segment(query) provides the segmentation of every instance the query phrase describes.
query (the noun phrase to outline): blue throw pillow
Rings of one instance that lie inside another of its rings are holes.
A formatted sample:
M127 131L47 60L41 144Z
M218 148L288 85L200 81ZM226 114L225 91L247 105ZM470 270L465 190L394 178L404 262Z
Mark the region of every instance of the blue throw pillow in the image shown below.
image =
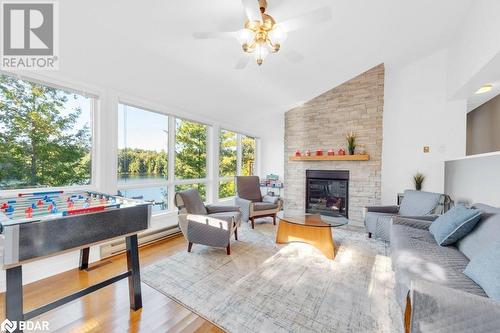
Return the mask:
M442 246L451 245L468 234L478 222L481 216L481 212L478 210L459 205L454 207L447 212L436 219L429 228L429 230L434 237L437 243Z
M464 273L481 287L489 297L500 302L500 262L499 258L500 254L500 242L498 241L488 246L470 261L465 270Z

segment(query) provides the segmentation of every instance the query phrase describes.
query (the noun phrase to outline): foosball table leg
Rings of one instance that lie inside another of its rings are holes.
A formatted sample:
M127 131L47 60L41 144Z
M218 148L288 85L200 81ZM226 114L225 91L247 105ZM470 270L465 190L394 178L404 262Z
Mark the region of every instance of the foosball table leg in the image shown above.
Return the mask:
M23 310L23 298L22 275L22 266L18 266L6 269L6 287L5 304L6 318L11 321L18 323L24 319ZM22 332L17 325L17 329L12 332Z
M141 285L140 276L139 255L138 246L138 242L137 235L134 235L126 237L127 261L127 267L129 272L131 272L128 278L129 289L130 305L131 310L138 310L142 307Z
M87 247L80 250L80 264L79 268L80 270L84 270L88 269L89 256L90 248Z

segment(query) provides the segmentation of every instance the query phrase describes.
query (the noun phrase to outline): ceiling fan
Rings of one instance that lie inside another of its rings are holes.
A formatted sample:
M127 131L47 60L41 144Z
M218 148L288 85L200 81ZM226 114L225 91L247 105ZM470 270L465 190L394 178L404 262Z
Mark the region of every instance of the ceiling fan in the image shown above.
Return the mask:
M240 44L245 53L253 54L258 65L261 66L265 58L269 53L275 53L281 51L288 60L294 63L302 61L303 57L300 53L288 48L282 48L282 44L285 42L288 33L304 28L311 25L330 20L332 18L331 7L326 7L320 8L307 13L278 23L272 16L266 13L267 5L267 0L242 0L242 4L244 8L247 19L242 30L230 32L202 32L194 33L193 37L197 39L230 38L235 38ZM242 56L234 68L241 69L245 68L249 61L249 56Z

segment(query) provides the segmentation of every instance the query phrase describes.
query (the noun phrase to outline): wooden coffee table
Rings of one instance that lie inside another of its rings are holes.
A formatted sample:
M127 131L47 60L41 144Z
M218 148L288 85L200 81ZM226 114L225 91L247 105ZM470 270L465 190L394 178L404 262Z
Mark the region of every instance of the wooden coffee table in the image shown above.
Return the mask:
M276 243L283 244L293 242L303 242L312 245L321 251L328 259L333 259L335 255L335 251L331 228L347 225L349 221L343 216L328 216L316 214L287 214L282 211L276 215L280 221L278 227L276 238Z

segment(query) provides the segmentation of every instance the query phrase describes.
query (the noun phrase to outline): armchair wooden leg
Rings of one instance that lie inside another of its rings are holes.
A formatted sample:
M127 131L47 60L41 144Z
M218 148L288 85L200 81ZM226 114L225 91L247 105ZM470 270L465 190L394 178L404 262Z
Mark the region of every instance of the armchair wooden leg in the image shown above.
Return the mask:
M249 218L251 219L252 230L253 228L254 230L254 217Z
M235 239L236 240L238 240L237 228L236 227L234 231Z
M189 242L188 245L188 252L191 252L192 247L193 243L191 242Z
M276 225L276 214L273 214L273 225Z
M227 255L230 255L231 254L230 249L230 245L229 243L226 249Z
M372 238L372 233L370 232L368 232L368 238Z

